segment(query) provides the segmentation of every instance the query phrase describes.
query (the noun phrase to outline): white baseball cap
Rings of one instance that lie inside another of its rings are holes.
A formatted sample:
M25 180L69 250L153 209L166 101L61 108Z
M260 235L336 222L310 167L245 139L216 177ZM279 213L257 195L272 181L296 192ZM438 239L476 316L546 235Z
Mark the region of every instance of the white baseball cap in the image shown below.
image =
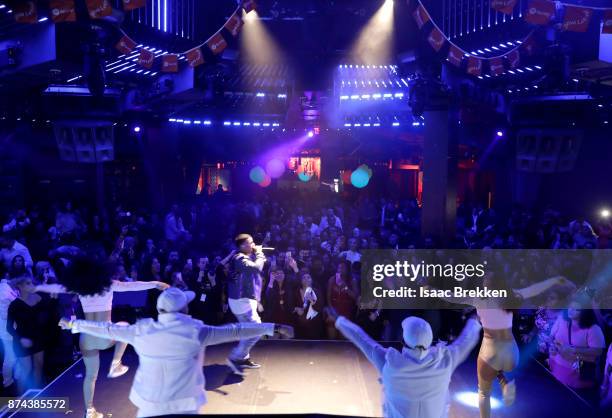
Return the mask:
M157 310L161 312L162 311L166 313L178 312L184 309L195 297L195 293L191 291L183 291L175 287L170 287L160 294L157 300Z
M429 323L421 318L412 316L405 318L402 322L403 338L406 345L411 348L420 348L427 349L431 346L433 339L433 335L431 327Z

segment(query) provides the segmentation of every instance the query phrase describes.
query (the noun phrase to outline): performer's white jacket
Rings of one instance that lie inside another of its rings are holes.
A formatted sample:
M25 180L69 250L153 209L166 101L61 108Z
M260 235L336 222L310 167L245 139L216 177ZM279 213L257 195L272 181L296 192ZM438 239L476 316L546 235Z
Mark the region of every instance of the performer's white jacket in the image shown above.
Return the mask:
M95 336L132 344L139 357L139 363L129 397L139 410L138 417L145 417L161 415L197 412L206 402L204 386L203 361L205 346L235 341L242 339L274 334L274 324L269 323L261 324L244 323L227 325L218 327L206 325L202 322L182 313L164 313L159 315L158 322L151 319L144 319L131 326L116 325L109 322L99 322L80 320L74 321L73 332L81 332Z
M344 317L337 317L336 326L343 335L357 346L381 374L384 396L383 415L389 418L442 418L447 416L448 408L448 389L452 373L467 357L478 342L481 326L477 320L469 319L461 334L452 344L432 346L423 358L417 360L406 347L401 352L393 348L385 348L372 339L359 327Z

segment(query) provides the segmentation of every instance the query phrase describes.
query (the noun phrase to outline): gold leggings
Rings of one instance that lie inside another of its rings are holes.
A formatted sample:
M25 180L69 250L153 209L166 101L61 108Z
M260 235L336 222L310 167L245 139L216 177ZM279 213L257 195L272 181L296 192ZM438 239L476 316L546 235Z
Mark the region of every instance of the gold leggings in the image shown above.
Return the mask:
M519 359L519 352L518 347L510 329L506 330L489 330L485 329L483 338L478 357L477 364L480 418L489 418L491 414L490 396L493 382L497 377L501 384L505 384L505 377L503 372L508 372L513 370L517 366Z

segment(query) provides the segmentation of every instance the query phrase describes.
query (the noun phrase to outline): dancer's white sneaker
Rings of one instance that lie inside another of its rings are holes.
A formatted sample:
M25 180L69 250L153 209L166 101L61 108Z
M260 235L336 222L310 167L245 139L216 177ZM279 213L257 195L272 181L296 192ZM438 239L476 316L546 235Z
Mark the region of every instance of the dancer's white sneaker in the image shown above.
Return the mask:
M509 406L513 404L515 400L516 396L516 384L514 379L501 386L503 387L502 388L502 395L505 406Z
M129 369L129 367L122 364L123 363L117 362L113 362L110 367L107 377L110 378L116 378L121 376L125 374Z
M93 408L88 408L86 411L84 418L103 418L103 414L95 410L97 409Z

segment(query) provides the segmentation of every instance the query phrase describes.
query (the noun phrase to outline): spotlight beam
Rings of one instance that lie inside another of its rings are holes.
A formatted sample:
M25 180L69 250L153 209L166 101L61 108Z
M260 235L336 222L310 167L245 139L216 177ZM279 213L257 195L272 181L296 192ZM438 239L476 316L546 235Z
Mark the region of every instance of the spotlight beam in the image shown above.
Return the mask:
M386 0L362 30L356 41L351 48L349 55L353 61L362 64L387 64L391 62L393 47L394 9L394 4L393 0Z

